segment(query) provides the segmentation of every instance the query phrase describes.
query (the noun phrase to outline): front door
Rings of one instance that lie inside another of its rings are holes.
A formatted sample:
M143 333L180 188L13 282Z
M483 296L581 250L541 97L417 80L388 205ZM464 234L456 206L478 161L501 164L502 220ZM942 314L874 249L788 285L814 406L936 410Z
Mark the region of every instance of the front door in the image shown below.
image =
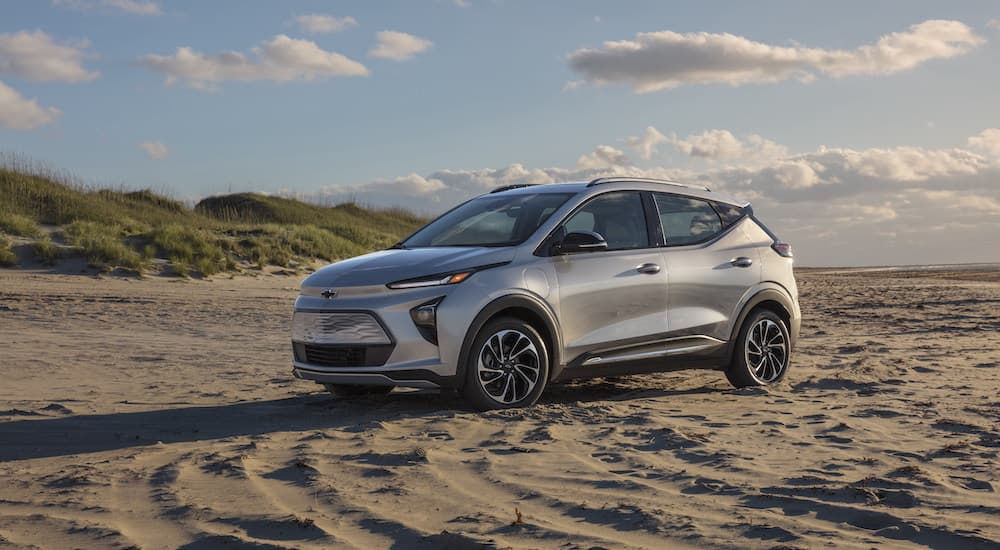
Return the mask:
M566 220L561 229L567 233L574 231L594 231L604 237L608 245L607 249L555 256L552 265L557 281L560 316L566 360L570 361L585 352L656 339L667 332L667 272L661 250L655 247L655 238L649 234L641 193L634 191L619 191L605 193L592 198Z

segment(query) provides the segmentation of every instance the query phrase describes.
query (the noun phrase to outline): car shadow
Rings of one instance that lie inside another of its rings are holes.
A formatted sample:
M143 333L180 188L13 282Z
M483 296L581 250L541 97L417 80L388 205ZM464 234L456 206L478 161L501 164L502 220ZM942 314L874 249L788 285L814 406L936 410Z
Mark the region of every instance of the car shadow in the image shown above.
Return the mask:
M419 391L398 391L382 396L338 398L322 393L280 399L205 406L188 406L131 412L51 417L33 413L29 419L0 422L0 462L73 455L165 444L204 441L243 436L256 436L275 432L354 428L361 432L374 422L411 418L446 419L470 410L455 392ZM601 380L587 380L554 385L546 390L537 406L593 401L618 401L721 392L725 390L708 386L683 390L652 388Z
M190 406L132 412L37 418L0 422L0 462L80 454L140 447L151 445L202 441L241 436L253 436L282 431L303 431L335 428L362 427L371 422L411 417L452 417L462 404L457 397L422 391L418 392L399 392L386 396L338 399L326 394L315 394L281 399L206 406Z
M664 397L718 393L733 390L729 387L717 387L706 385L694 388L674 389L667 387L658 387L658 382L653 377L638 375L634 377L585 379L575 380L549 386L539 400L540 404L550 403L559 404L594 401L626 401Z

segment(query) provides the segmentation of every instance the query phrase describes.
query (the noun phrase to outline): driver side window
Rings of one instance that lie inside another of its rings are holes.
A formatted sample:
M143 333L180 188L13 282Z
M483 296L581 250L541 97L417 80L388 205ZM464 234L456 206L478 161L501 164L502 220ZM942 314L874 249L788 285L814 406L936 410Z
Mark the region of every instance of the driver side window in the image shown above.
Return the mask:
M639 192L625 191L607 193L596 197L588 202L562 225L566 234L575 231L592 231L600 234L606 240L609 250L624 250L650 247L650 243L642 200Z

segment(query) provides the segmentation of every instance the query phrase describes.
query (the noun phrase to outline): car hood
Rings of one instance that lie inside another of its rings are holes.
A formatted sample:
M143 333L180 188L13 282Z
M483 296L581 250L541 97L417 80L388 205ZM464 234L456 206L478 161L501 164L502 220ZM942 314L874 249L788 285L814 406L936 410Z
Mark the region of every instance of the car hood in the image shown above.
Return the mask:
M303 281L303 286L314 287L335 287L381 285L403 280L462 270L487 265L511 261L516 253L513 247L431 247L408 249L392 249L379 251L335 263L318 270Z

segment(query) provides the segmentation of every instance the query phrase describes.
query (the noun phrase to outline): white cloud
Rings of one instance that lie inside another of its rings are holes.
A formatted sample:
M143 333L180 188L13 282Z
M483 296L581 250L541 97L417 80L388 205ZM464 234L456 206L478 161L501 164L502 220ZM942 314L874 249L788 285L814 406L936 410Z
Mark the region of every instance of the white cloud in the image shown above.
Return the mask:
M690 156L703 158L711 160L730 160L737 159L749 161L767 161L788 156L788 148L755 134L751 134L742 139L738 138L728 130L718 129L713 129L681 139L673 135L668 139L678 151Z
M577 161L577 167L583 169L592 169L618 167L631 166L632 164L628 157L620 150L610 146L604 145L598 145L592 153L580 157Z
M0 81L0 127L17 130L30 130L52 122L61 115L61 110L51 107L43 107L38 105L37 100L25 98L12 88Z
M356 26L359 23L352 17L336 17L331 15L321 14L308 14L295 17L295 21L302 31L313 33L332 33Z
M891 205L891 203L884 203L881 205L869 205L854 203L842 203L831 206L830 210L833 214L833 221L839 224L875 224L897 219L899 214Z
M804 159L788 159L768 167L755 179L770 179L778 183L784 188L796 190L807 189L823 183L821 174L826 168L821 164L814 163Z
M161 15L162 12L158 4L154 2L147 2L135 0L103 0L103 5L130 13L142 15Z
M956 208L967 209L994 215L1000 215L1000 200L988 196L980 195L974 195L945 190L939 191L911 190L934 202L946 204L950 208Z
M721 158L732 158L742 156L743 150L743 144L730 132L726 130L708 130L699 135L693 135L685 139L674 139L673 143L679 151L692 156L716 159Z
M417 54L425 51L432 47L433 43L428 40L406 33L395 31L381 31L376 34L377 44L367 53L372 57L390 59L397 61L403 61L411 59Z
M138 60L141 65L165 75L167 85L182 81L197 89L215 89L218 83L226 81L256 81L263 80L281 82L300 80L306 81L338 76L365 76L370 74L365 66L338 53L324 50L312 41L291 38L285 35L278 35L253 49L253 57L242 52L230 51L208 55L196 51L189 47L179 47L174 55L148 55Z
M657 151L658 144L668 140L668 138L653 126L648 126L641 136L631 136L626 138L625 141L628 146L638 152L641 158L647 160L651 159L653 154Z
M969 138L967 143L970 148L984 152L994 156L1000 157L1000 129L994 128L989 128L976 135Z
M392 179L387 179L375 180L365 186L366 191L376 193L382 193L393 196L405 196L417 197L435 193L445 189L445 185L438 179L432 177L426 178L414 173L404 176Z
M54 6L82 10L98 10L102 9L123 11L124 12L139 15L151 15L153 16L162 15L162 10L157 2L137 0L52 0Z
M139 148L146 152L149 158L155 160L162 160L167 158L169 154L169 150L167 146L161 142L157 141L147 141L139 144Z
M590 83L626 83L639 93L658 91L689 84L727 84L735 86L751 83L770 83L790 79L809 81L821 74L836 77L865 74L888 74L913 68L929 60L949 58L966 53L984 41L962 22L948 20L930 20L911 26L908 30L884 35L875 44L863 45L851 50L837 50L800 46L777 46L726 33L681 33L666 31L637 34L634 40L608 41L599 48L584 48L571 53L568 58L570 67Z
M0 34L0 73L12 75L29 80L43 82L78 82L91 80L97 77L99 73L87 71L82 65L88 43L64 44L57 43L44 31L23 31L7 34Z

